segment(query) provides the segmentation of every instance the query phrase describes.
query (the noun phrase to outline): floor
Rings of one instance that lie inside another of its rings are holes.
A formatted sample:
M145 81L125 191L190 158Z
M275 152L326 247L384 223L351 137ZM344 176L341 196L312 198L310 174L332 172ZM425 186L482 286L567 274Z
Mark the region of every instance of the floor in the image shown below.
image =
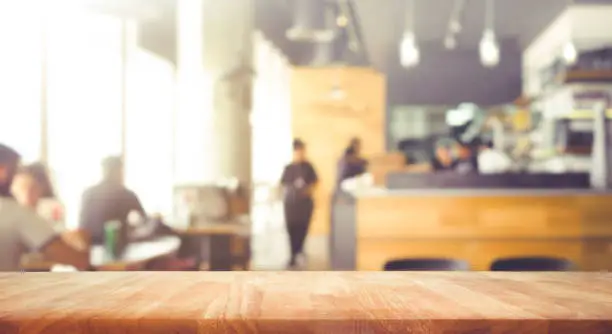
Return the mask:
M266 203L256 204L252 213L254 231L253 229L252 250L253 257L251 262L253 270L285 270L289 255L289 244L284 224L282 204L279 202ZM308 265L307 270L328 270L329 266L327 246L327 236L309 236L306 241L306 254L308 261Z

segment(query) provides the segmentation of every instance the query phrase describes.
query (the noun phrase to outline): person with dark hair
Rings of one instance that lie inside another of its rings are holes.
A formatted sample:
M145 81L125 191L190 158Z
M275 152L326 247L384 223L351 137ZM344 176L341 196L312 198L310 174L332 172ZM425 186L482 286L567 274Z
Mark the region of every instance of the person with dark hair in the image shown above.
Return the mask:
M127 233L128 217L132 211L139 213L142 218L146 217L145 211L139 199L135 193L124 186L123 169L123 163L121 157L109 157L103 160L102 165L103 176L101 182L85 191L82 197L79 224L80 227L91 234L92 242L96 244L102 244L104 241L104 226L107 222L114 221L119 221L121 225L122 237L127 239Z
M56 199L51 180L48 171L44 164L40 163L34 163L20 168L15 177L12 187L12 192L18 202L27 207L34 209L44 218L59 226L63 226L64 210L63 205Z
M359 138L354 138L349 142L349 146L345 150L343 155L338 164L338 175L337 188L341 185L344 180L352 178L366 173L368 162L360 156L361 150L361 142Z
M455 154L456 142L450 139L444 138L437 141L435 145L434 152L434 156L431 161L431 169L434 171L451 170L456 167L456 163L454 158Z
M12 192L21 204L32 207L36 207L40 199L52 199L56 197L46 167L40 163L34 163L23 167L18 171L13 183Z
M74 266L79 269L87 269L89 265L89 246L87 234L72 230L68 238L68 232L60 233L33 210L19 204L13 197L11 193L12 184L20 162L20 155L10 147L0 144L0 271L19 271L22 257L28 252L39 251L47 261Z
M305 259L303 252L304 243L306 238L314 208L313 192L318 181L317 173L311 163L307 160L305 143L299 139L293 140L293 161L284 168L281 179L281 184L284 190L284 206L285 218L290 244L291 253L288 268L293 269L297 267L303 267Z

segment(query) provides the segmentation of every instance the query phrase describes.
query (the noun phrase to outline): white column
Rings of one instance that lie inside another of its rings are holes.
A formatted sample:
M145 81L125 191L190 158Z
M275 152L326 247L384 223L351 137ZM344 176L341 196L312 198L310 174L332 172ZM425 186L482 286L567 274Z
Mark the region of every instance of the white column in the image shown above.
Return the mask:
M178 93L175 142L176 146L175 166L176 178L179 183L204 183L217 182L227 178L237 178L242 182L251 183L251 130L249 120L250 106L243 93L250 90L251 75L247 70L251 68L252 58L253 0L218 1L206 0L180 0L178 10L178 58L177 67ZM221 79L235 70L235 75Z

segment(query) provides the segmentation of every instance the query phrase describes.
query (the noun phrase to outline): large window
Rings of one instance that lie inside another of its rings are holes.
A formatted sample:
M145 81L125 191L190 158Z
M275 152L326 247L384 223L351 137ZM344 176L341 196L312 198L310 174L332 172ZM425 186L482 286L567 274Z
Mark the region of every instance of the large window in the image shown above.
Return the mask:
M123 66L122 23L119 19L74 9L52 17L48 21L47 33L48 105L48 163L54 174L59 194L67 209L67 223L69 227L77 225L77 216L80 205L80 198L84 189L98 181L100 177L100 162L106 156L122 154L122 122Z
M173 161L173 144L174 82L174 67L166 60L142 49L133 47L136 43L130 43L127 67L128 71L126 92L127 94L125 152L126 178L127 186L138 194L147 212L151 213L156 212L166 215L172 213Z
M184 135L179 138L184 147L192 149L181 155L189 172L200 172L205 162L193 165L189 164L193 151L194 136L201 132L203 115L198 108L189 109L187 114L175 115L175 67L168 61L137 46L136 24L129 24L123 19L89 11L83 7L61 2L66 6L53 5L44 10L32 7L32 3L22 4L18 1L0 1L0 117L0 143L15 147L27 162L42 160L48 164L59 198L66 207L68 228L78 225L78 214L83 190L101 180L101 160L108 156L122 156L124 160L127 186L138 194L147 211L170 214L172 210L172 189L175 179L176 144L174 129L177 122L184 125ZM190 92L190 97L198 99L203 95L211 101L209 81L205 79ZM189 78L201 80L196 74L189 72Z
M19 151L25 162L34 161L40 159L41 149L41 115L42 73L42 36L41 21L37 13L18 1L0 1L0 60L0 142L11 146Z

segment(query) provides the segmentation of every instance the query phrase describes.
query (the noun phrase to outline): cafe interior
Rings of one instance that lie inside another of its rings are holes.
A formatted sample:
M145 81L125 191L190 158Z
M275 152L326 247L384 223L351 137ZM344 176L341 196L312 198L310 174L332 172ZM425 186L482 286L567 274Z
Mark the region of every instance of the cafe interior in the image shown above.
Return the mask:
M44 164L55 190L54 203L35 208L41 216L66 230L79 230L84 191L101 180L100 162L108 156L121 157L126 187L137 195L147 215L123 218L118 245L109 245L109 227L103 242L89 247L91 271L187 270L196 271L285 271L289 251L280 178L292 158L292 142L299 137L319 180L313 191L314 208L305 247L308 262L299 270L358 271L604 271L612 269L612 108L612 1L516 0L243 0L239 1L135 0L0 1L0 142L17 150L24 164ZM360 142L360 158L368 163L364 172L341 178L338 167L354 137ZM35 251L23 255L19 267L24 271L68 271L76 269L51 261ZM176 267L161 260L177 256L191 260ZM465 159L477 162L477 168L460 168ZM442 160L443 153L452 167L435 168Z
M0 334L193 333L612 333L612 109L612 0L0 0L0 330Z

